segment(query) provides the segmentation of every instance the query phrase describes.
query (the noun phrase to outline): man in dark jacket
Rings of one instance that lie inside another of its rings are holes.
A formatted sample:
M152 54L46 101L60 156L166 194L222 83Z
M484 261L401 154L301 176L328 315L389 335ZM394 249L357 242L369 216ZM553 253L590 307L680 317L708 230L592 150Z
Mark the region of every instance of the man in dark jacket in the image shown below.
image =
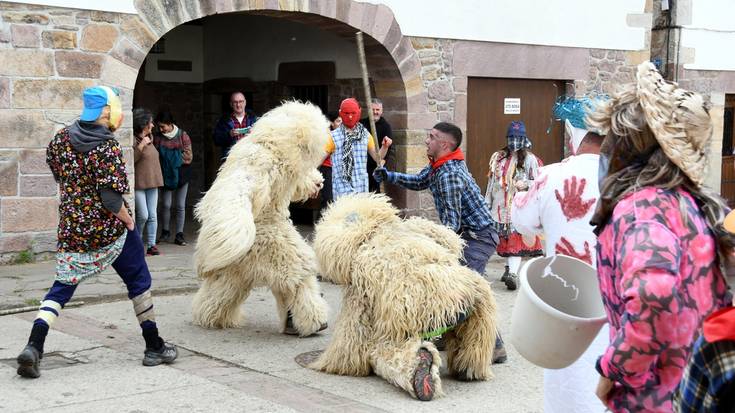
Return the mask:
M376 132L378 141L382 142L384 137L392 138L392 127L383 116L383 104L381 100L376 98L372 98L371 109L373 113L373 117L375 122ZM380 192L379 184L376 182L372 175L377 165L373 159L368 156L367 164L369 183L369 192ZM393 158L395 151L391 148L389 148L385 159L385 167L391 170L395 169ZM360 121L366 129L371 133L370 129L369 118L365 118Z
M222 117L217 123L214 129L213 136L216 145L222 147L222 160L226 159L232 146L238 141L249 134L251 128L257 119L253 112L245 109L246 105L246 100L243 93L236 91L231 94L230 99L230 104L232 111L228 117Z

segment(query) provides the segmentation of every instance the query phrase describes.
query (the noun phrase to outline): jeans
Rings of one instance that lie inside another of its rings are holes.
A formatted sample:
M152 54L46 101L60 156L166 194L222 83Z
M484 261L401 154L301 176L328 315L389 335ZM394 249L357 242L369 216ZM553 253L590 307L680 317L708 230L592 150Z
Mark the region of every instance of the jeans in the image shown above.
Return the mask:
M188 189L188 183L187 183L175 190L165 189L163 191L162 201L163 205L162 216L162 226L164 231L169 231L170 229L171 208L172 204L172 196L174 199L174 206L176 213L176 233L180 233L184 231L186 198Z
M478 231L464 230L460 236L466 243L463 252L463 257L462 264L476 271L483 276L485 272L485 268L490 257L495 253L499 240L498 232L491 226L487 227Z
M136 220L136 228L141 237L146 229L145 246L150 247L156 245L157 227L157 215L158 193L158 188L152 188L141 190L135 190Z
M318 168L324 179L323 187L321 191L320 208L324 209L331 203L333 199L332 192L332 167L322 165Z
M495 252L500 239L497 231L493 226L489 225L485 228L478 231L463 230L461 237L466 243L463 252L463 257L461 264L474 270L484 277L486 265L490 258ZM499 352L504 349L504 343L500 332L498 328L495 343L495 351ZM503 358L496 353L495 358ZM493 359L493 364L497 361Z

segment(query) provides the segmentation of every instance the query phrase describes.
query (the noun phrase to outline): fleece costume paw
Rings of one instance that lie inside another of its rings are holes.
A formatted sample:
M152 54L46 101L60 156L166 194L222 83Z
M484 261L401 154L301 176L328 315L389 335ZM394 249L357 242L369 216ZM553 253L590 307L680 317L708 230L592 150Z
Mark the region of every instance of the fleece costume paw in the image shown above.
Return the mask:
M325 328L327 317L327 304L321 296L316 279L317 268L313 252L290 221L288 207L290 202L304 200L321 188L323 179L317 169L324 157L329 124L317 106L296 102L287 102L267 113L254 125L250 135L233 146L213 185L196 207L195 215L201 223L195 255L196 270L203 282L193 301L193 319L196 324L210 328L225 328L238 326L241 321L240 306L253 288L263 286L270 288L276 299L283 332L289 322L302 337Z

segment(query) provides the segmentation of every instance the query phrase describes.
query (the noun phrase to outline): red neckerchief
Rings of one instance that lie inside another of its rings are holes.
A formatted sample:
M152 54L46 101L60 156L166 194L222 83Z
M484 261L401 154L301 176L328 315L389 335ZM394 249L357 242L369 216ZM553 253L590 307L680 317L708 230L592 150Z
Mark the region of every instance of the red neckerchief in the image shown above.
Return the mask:
M429 158L430 163L432 168L432 173L435 171L445 163L451 160L464 160L465 158L460 148L457 148L456 150L442 157L435 161L430 157Z
M705 338L709 343L725 340L731 340L735 341L735 307L728 307L713 313L705 319L703 330Z

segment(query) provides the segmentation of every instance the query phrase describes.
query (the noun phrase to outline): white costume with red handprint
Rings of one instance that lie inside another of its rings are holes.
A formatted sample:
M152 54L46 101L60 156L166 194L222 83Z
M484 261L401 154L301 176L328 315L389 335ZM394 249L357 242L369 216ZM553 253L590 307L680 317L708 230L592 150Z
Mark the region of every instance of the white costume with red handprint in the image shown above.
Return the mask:
M543 234L545 238L545 256L560 254L576 257L595 266L596 256L596 237L589 223L594 212L599 193L597 177L599 154L580 154L568 158L561 162L542 167L537 178L528 192L520 192L514 198L512 212L512 222L517 231L526 236ZM594 393L598 375L595 369L596 358L605 350L609 338L606 324L580 359L566 369L544 371L544 413L569 412L604 412L604 407Z
M592 231L593 227L589 223L594 211L599 194L597 175L599 154L580 154L566 159L559 163L548 165L541 168L538 176L528 192L520 192L514 197L512 210L512 222L517 231L525 236L545 235L545 256L560 254L576 257L594 266L596 238Z

